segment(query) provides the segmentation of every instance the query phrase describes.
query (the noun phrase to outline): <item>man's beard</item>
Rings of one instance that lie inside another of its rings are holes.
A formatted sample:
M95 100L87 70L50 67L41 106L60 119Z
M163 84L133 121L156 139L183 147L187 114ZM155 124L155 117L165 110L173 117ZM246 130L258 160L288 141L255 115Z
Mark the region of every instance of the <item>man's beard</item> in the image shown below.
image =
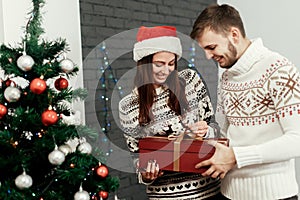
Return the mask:
M237 55L237 51L236 49L230 41L229 41L228 46L228 50L230 52L226 55L229 55L227 56L228 60L228 64L225 66L221 66L221 68L228 69L230 69L237 61L236 57Z

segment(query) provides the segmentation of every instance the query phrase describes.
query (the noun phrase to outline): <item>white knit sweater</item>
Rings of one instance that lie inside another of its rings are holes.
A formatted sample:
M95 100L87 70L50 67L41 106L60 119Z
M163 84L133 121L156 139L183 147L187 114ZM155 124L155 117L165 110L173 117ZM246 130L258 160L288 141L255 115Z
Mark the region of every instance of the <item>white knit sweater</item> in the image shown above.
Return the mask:
M264 47L261 39L255 39L246 51L234 66L223 73L220 85L218 105L216 117L218 122L222 127L222 132L230 139L230 143L233 148L237 162L237 167L231 170L223 180L221 188L222 193L227 197L233 200L272 200L290 197L298 193L298 186L296 182L295 173L294 158L300 155L300 77L297 68L281 55L271 51Z

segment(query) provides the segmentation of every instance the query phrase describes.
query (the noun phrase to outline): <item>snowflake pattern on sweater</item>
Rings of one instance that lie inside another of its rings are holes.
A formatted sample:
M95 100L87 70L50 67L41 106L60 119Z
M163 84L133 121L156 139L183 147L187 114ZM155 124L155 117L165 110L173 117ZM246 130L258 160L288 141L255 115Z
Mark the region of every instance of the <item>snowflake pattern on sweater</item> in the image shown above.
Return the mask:
M139 109L137 89L134 89L131 94L128 95L121 100L119 104L119 112L120 122L131 152L138 152L137 142L136 139L142 138L148 136L152 136L156 135L163 136L167 136L170 134L178 135L184 131L184 128L180 122L181 117L176 115L176 113L167 106L169 93L169 88L161 87L156 90L157 95L155 99L152 108L154 119L147 125L143 127L140 126L138 121ZM211 127L217 127L214 117L214 111L204 83L200 78L196 71L189 69L179 71L179 76L186 80L186 97L188 101L191 112L196 113L199 119L204 119Z
M284 117L287 115L300 114L300 107L295 100L300 100L300 80L298 70L285 58L281 58L283 59L274 61L257 80L253 80L249 82L235 83L234 84L228 81L228 74L224 74L222 88L224 92L222 94L223 104L228 106L223 110L225 111L230 124L238 126L250 126L260 124L265 124L277 121L279 117Z
M264 47L261 39L255 39L251 44L237 62L229 69L223 72L219 87L216 117L218 122L221 126L222 134L229 138L232 147L236 158L237 167L228 172L221 184L221 192L227 197L231 199L256 200L268 200L281 199L298 194L298 186L295 175L295 167L294 158L300 156L299 150L300 142L300 132L297 125L300 120L300 75L298 69L287 59L283 56Z

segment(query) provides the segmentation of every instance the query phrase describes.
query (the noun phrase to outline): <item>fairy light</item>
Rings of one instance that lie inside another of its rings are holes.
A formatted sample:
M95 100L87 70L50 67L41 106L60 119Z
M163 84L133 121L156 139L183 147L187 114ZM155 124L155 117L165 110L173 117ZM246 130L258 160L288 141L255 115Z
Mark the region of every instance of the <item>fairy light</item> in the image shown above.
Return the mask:
M189 54L189 58L188 63L189 61L188 67L191 68L195 68L195 44L193 41L190 48L189 47L190 52Z
M103 123L101 126L101 130L106 134L108 134L111 130L112 122L111 124L109 111L111 110L109 106L110 98L108 95L108 88L111 82L114 86L117 84L118 80L115 76L112 68L109 62L108 53L107 51L105 42L102 42L100 46L100 50L103 56L103 57L100 67L99 65L99 69L102 75L100 79L99 80L99 84L101 93L99 97L99 98L103 103L102 114L103 120L104 118ZM115 88L117 89L120 96L121 97L122 97L124 93L123 93L121 85ZM112 148L111 150L109 146L108 148L109 150L104 154L108 156L109 156L112 151ZM108 141L106 137L102 137L102 142L108 144Z

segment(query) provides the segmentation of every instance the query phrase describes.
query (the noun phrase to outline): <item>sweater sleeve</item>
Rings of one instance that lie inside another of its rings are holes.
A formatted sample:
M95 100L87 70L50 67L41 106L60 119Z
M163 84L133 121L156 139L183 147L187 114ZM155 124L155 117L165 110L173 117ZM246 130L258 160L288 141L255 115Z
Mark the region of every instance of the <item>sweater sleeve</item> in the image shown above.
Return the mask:
M222 83L222 77L219 81L218 85L217 96L218 100L217 98L216 116L216 122L217 120L219 127L220 125L220 136L223 137L227 137L228 123L228 121L225 114L224 109L223 103L225 103L222 101L221 94L222 94L221 91L222 88L220 84Z
M138 152L138 140L141 136L140 135L140 126L138 122L138 106L136 94L135 96L133 91L132 93L122 99L119 103L119 116L121 128L124 134L125 139L128 147L131 152Z
M203 120L207 122L207 123L210 127L209 137L219 137L219 135L220 131L219 126L215 119L214 110L211 101L209 93L205 82L197 71L192 70L188 70L191 71L191 80L189 80L194 90L197 97L196 99L197 103L197 108L200 121L201 120Z
M236 157L238 167L241 167L254 164L267 163L288 160L300 156L299 145L300 147L300 131L299 127L300 117L300 75L295 66L291 65L286 65L281 67L271 75L265 84L265 90L268 91L274 104L277 120L278 126L281 130L281 134L266 142L252 146L240 147L233 147ZM271 129L269 134L273 134Z

